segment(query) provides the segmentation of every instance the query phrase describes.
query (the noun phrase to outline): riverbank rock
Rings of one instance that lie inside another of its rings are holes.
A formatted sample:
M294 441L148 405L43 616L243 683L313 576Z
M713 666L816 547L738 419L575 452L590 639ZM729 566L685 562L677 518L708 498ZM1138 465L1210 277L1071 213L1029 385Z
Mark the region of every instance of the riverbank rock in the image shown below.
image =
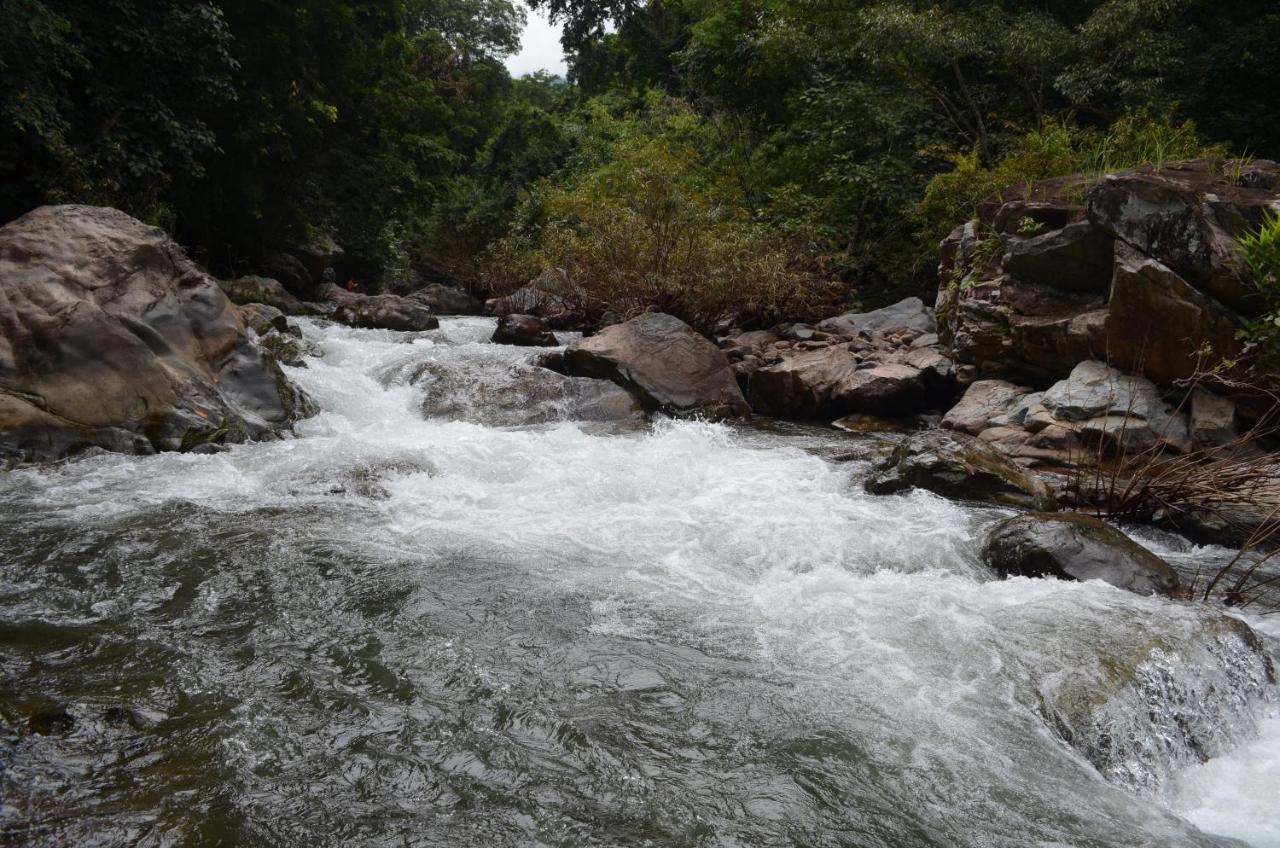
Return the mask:
M1001 576L1051 577L1081 581L1098 579L1118 588L1140 594L1172 596L1178 589L1178 578L1171 566L1117 529L1095 517L1076 513L1035 513L1013 517L1000 522L989 531L982 553L983 561Z
M412 299L391 294L369 295L348 291L332 284L321 287L321 297L337 306L331 317L340 324L363 329L381 329L412 332L436 329L439 325L438 319L428 307Z
M910 330L920 333L933 333L936 329L936 321L933 309L927 307L919 297L910 297L890 306L864 313L848 313L827 319L816 325L819 331L853 336L863 332L869 333L877 331Z
M725 355L713 344L676 317L659 313L648 313L619 324L606 327L595 335L575 343L567 349L559 365L566 375L608 379L634 392L651 408L675 415L703 415L715 418L744 416L750 412Z
M976 379L1002 379L1039 388L1061 379L1081 360L1104 360L1122 370L1167 386L1240 351L1239 327L1263 308L1236 237L1260 226L1266 213L1280 207L1280 165L1265 160L1250 164L1250 178L1233 179L1234 163L1222 160L1194 160L1119 172L1099 179L1058 178L1011 190L1006 201L986 204L977 220L956 228L941 246L940 289L936 306L941 340L959 364L972 366Z
M80 206L42 207L0 229L0 455L25 460L53 460L93 447L131 453L192 449L203 444L267 437L286 429L305 411L305 400L247 333L235 307L211 277L201 271L165 233L114 209Z
M321 304L303 302L292 295L277 280L255 276L245 276L231 280L219 280L218 284L231 301L237 305L262 304L272 307L287 315L327 314L330 310Z
M464 291L436 283L410 293L407 297L421 303L437 315L479 315L484 313L484 305L476 298Z
M1053 511L1056 507L1055 497L1047 484L988 445L970 436L943 431L928 431L909 437L895 448L887 464L865 484L871 494L895 494L914 488L921 488L947 498L979 501L1042 511Z
M544 320L531 315L509 314L501 317L491 338L492 342L505 345L554 347L560 344Z

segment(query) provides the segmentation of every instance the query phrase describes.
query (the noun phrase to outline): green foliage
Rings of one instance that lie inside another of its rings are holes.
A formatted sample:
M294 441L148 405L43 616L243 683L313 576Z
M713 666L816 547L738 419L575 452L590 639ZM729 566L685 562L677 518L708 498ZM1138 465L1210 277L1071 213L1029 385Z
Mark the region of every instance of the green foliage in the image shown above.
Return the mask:
M651 94L642 110L614 114L604 101L589 102L581 114L579 149L571 174L562 181L542 183L526 203L525 216L532 226L500 245L494 263L499 274L512 263L512 253L523 253L522 268L564 268L573 284L577 307L594 316L610 310L624 317L654 308L673 314L707 331L723 316L733 314L749 325L766 325L831 305L831 288L816 272L816 259L805 248L755 219L733 171L731 159L720 154L718 129L677 100ZM524 280L507 278L507 287Z
M1280 214L1273 213L1266 216L1262 225L1237 239L1252 271L1256 287L1265 304L1265 313L1251 322L1242 333L1247 348L1242 359L1254 361L1253 370L1261 371L1272 379L1280 362Z

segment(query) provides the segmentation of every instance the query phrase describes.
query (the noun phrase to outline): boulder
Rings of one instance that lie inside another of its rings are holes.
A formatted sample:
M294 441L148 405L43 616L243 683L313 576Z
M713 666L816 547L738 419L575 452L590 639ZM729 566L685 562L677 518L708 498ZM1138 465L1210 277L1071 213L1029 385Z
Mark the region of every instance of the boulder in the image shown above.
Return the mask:
M1026 471L986 444L970 436L944 431L930 431L911 436L895 449L887 465L867 482L866 489L873 494L893 494L913 488L922 488L944 497L980 501L1021 508L1050 511L1056 508L1055 496L1043 481Z
M1236 357L1243 347L1236 335L1243 326L1238 315L1193 287L1168 267L1122 245L1116 252L1106 329L1107 349L1111 362L1127 370L1142 373L1155 382L1167 385L1213 367L1224 358Z
M1090 222L1084 221L1028 238L1008 238L1003 264L1005 271L1023 280L1042 284L1069 291L1106 293L1112 264L1113 238L1093 226Z
M438 315L482 315L485 307L479 300L462 290L439 284L431 284L406 296L421 303Z
M527 426L562 421L576 421L639 425L645 421L644 410L630 392L608 380L566 376L542 367L521 363L502 374L477 382L472 373L445 370L429 365L411 381L424 389L423 411L426 416L467 421L502 427Z
M860 332L887 331L897 329L909 329L924 333L934 333L937 326L933 310L927 307L919 297L910 297L890 306L864 313L849 313L824 320L817 325L817 329L822 332L853 336Z
M1078 364L1067 379L1057 383L1044 393L1041 403L1058 422L1068 422L1082 434L1103 438L1112 442L1124 441L1127 448L1144 450L1160 443L1179 452L1190 448L1188 417L1166 404L1156 386L1145 378L1130 376L1101 362L1086 361Z
M219 280L218 284L234 304L241 305L253 303L268 305L287 315L326 315L330 310L323 305L301 301L288 292L277 280L256 276L245 276L230 280Z
M491 338L494 343L519 346L558 346L559 342L546 323L541 319L531 315L509 314L501 317Z
M321 236L303 245L294 247L290 252L305 268L310 279L317 284L334 281L336 265L345 258L345 250L329 236Z
M83 206L42 207L0 229L0 455L26 460L54 460L94 446L129 453L192 449L204 444L268 437L286 429L307 410L304 398L246 332L235 307L214 280L195 265L166 234L117 210Z
M748 395L752 409L760 413L782 418L829 420L856 413L884 416L904 416L923 411L927 404L927 395L921 371L905 364L864 362L844 346L830 346L814 350L789 351L775 364L760 368L751 376Z
M305 301L316 300L319 294L318 284L302 262L296 257L286 252L278 251L269 254L257 264L262 276L279 281L287 292L295 297Z
M333 320L348 326L364 329L379 329L414 332L436 329L439 325L438 319L429 308L415 300L391 294L383 294L370 296L348 291L332 284L327 284L321 287L321 296L327 301L338 305L332 315Z
M1199 449L1224 447L1236 441L1239 437L1236 420L1237 416L1235 403L1231 400L1200 389L1194 389L1191 396L1190 423L1190 436L1193 447Z
M651 408L672 414L729 417L747 415L750 411L724 353L682 321L672 316L660 313L648 313L622 323L606 327L595 335L575 343L567 349L560 366L567 375L609 379L634 392Z
M290 329L287 319L279 309L260 303L248 303L237 307L237 311L244 325L261 336L273 330L286 332Z
M1076 513L1036 513L1016 516L997 523L989 532L982 553L983 561L1001 576L1052 577L1067 580L1101 580L1118 588L1144 595L1156 594L1171 596L1178 590L1178 576L1171 566L1117 529L1095 517Z
M942 428L952 429L972 435L977 435L995 424L996 419L1007 416L1018 402L1029 394L1031 390L1002 380L982 380L970 385L961 399L942 419Z

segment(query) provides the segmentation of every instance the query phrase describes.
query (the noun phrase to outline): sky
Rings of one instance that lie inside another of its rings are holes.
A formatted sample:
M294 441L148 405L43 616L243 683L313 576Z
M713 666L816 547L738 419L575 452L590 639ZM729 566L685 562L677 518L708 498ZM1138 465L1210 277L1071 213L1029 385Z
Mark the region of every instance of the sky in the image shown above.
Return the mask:
M551 24L541 11L528 11L528 22L522 36L522 46L518 53L507 58L505 63L508 70L512 75L517 77L540 70L546 70L556 74L563 75L568 72L560 42L560 27Z

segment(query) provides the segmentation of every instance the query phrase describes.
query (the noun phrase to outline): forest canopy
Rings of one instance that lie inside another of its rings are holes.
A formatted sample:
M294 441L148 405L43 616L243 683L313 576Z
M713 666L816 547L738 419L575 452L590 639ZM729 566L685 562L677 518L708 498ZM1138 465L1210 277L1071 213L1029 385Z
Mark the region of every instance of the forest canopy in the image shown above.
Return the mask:
M1269 95L1280 75L1280 7L1263 0L1230 4L1193 0L954 0L950 3L903 0L533 0L563 26L569 76L511 79L501 60L517 47L525 11L510 0L0 0L0 218L6 221L43 203L78 202L115 206L169 229L218 273L240 273L271 249L330 237L346 248L350 273L378 286L404 288L431 277L485 290L507 287L552 266L600 276L615 268L652 290L679 298L690 286L724 302L742 293L766 313L837 299L868 302L929 290L937 239L1001 183L1205 153L1280 156L1280 114Z

